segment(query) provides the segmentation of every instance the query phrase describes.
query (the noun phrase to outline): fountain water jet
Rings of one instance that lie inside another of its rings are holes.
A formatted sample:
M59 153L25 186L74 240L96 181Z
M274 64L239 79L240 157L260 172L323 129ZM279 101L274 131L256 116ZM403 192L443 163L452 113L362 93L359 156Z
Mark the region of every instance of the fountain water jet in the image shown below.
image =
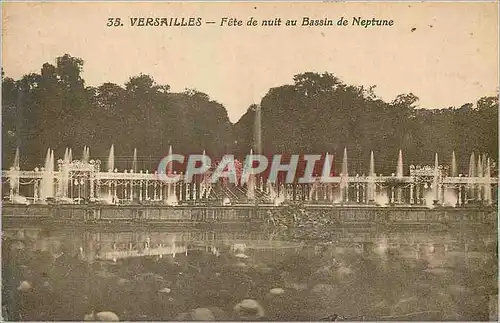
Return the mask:
M174 189L173 191L171 186L176 184L174 182L173 185L170 181L167 184L167 195L166 204L170 206L177 206L178 204L178 199ZM173 162L170 162L167 166L167 176L172 176L173 174ZM173 153L173 150L171 145L170 144L168 154L170 157Z
M482 164L483 172L485 171L487 162L487 158L488 158L486 153L483 153L482 158ZM484 172L483 175L484 177Z
M428 191L424 192L423 201L424 199L425 205L429 208L433 208L437 205L434 203L436 203L434 194L433 190Z
M137 171L137 148L134 148L133 154L132 169L135 174Z
M445 189L445 190L443 198L444 200L444 204L447 206L453 206L453 207L457 206L458 200L458 193L455 188L451 187L449 187ZM457 177L458 174L457 167L455 152L453 150L452 154L451 165L451 171L450 173L451 177Z
M376 176L375 171L375 166L374 155L373 151L371 151L370 162L369 176Z
M479 179L480 183L478 184L477 191L477 195L476 199L480 201L483 200L483 183L482 178L484 174L483 173L483 164L480 153L479 155L478 153L477 171L476 175Z
M115 200L115 194L113 191L112 183L113 182L109 181L107 187L107 193L104 198L103 203L104 201L108 204L112 204ZM115 159L114 152L114 144L112 144L110 148L109 155L108 154L107 168L108 172L113 172L115 167L114 163ZM116 181L115 183L115 191L116 189Z
M20 156L19 147L17 147L16 150L13 165L10 170L12 171L10 178L9 177L10 183L10 198L12 202L18 195L19 197L19 187L20 181L19 183L20 161Z
M109 153L107 167L108 165L108 172L113 172L114 168L114 144L112 144Z
M375 194L375 201L376 205L381 206L382 206L386 207L389 203L389 198L386 192L380 192Z
M340 181L341 198L342 202L349 202L348 193L348 172L347 155L347 151L346 146L344 149L342 165L341 172L341 183Z
M90 155L89 148L90 147L84 146L82 158L82 160L84 163L88 163L90 159Z
M66 147L65 153L63 159L62 167L61 182L58 188L58 193L60 197L66 198L68 195L68 184L70 180L69 171L70 173L69 166L70 168L71 158L71 151L67 148Z
M50 153L50 169L53 173L54 171L54 167L55 163L54 165L55 160L54 155L54 150L51 150Z
M348 172L347 157L347 151L346 146L344 149L342 165L341 171L344 176L348 176Z
M14 161L13 166L15 170L20 170L20 154L19 147L16 148L16 149Z
M285 195L281 194L279 195L273 200L274 206L280 206L285 200L284 196Z
M267 195L269 201L273 202L274 200L278 195L272 184L269 179L268 179L266 183L267 189L268 194Z
M458 197L456 192L452 189L446 189L443 196L444 205L447 206L454 207L457 205L458 201Z
M487 158L486 164L485 175L484 173L485 183L485 189L484 196L485 204L487 205L491 205L492 203L491 184L490 185L491 177L491 171L490 160L491 159Z
M268 178L267 184L269 195L268 193L269 201L271 202L275 205L273 206L278 206L282 204L285 200L284 193L280 191L279 195L271 182Z
M368 197L370 202L375 204L379 206L387 206L389 203L389 198L386 192L382 191L383 192L377 192L375 181L376 174L375 171L375 164L373 151L371 151L369 176L370 178L368 186Z
M474 152L472 152L470 158L469 163L468 178L470 179L475 176L476 169ZM469 199L474 200L475 198L475 184L471 183L471 180L469 180L468 187L468 193Z
M396 175L398 178L402 178L403 176L403 162L402 151L400 150L399 149L399 153L397 166Z
M481 157L481 155L478 155L477 170L476 176L478 177L482 177L483 175L483 165Z
M247 183L247 197L248 201L254 201L255 199L255 178L253 172L253 152L254 151L250 150L249 159L249 163L246 167L250 167L250 172Z
M54 165L54 155L52 149L48 148L45 160L44 171L42 177L40 188L40 193L39 195L43 202L47 198L54 196L54 185L53 181Z
M402 152L400 148L399 152L397 166L396 172L396 176L398 179L402 179L403 177L403 161ZM398 187L397 190L396 201L392 201L399 204L402 200L402 194L403 192L401 187Z
M436 205L439 203L439 186L438 182L439 170L438 155L436 152L435 157L434 174L432 188L433 204Z
M371 151L370 158L369 180L369 182L367 186L367 203L371 203L375 202L375 186L374 179L376 175L375 172L375 168L374 155L373 151Z
M262 139L261 118L261 106L257 105L255 113L255 126L254 124L255 130L255 149L257 154L262 154Z
M178 206L178 200L176 196L176 195L173 194L169 196L166 201L166 204L170 206Z
M173 173L173 164L171 161L168 165L167 172L168 175L172 175ZM171 156L172 156L173 152L172 146L170 144L169 149L168 155Z
M452 152L451 170L451 176L453 177L457 177L457 167L456 160L455 151Z
M205 197L208 198L208 190L209 186L208 181L209 183L208 173L206 172L202 175L201 176L202 178L199 184L199 198L202 199ZM202 155L202 159L204 160L206 155L205 149L204 151L203 149Z
M487 163L489 158L487 154L485 152L482 157L482 162L483 176L482 174L483 180L483 190L482 188L483 194L483 199L484 203L488 204L489 203L487 199L487 191L490 186L491 188L491 184L488 179L487 181L486 179L486 175Z
M329 155L328 151L325 156L325 159L322 172L323 181L327 181L326 180L329 176L331 172L332 162L333 158L329 156Z
M321 181L325 183L327 182L331 174L332 163L333 161L333 156L330 156L328 152L327 152L325 156L325 158L322 171L322 177ZM329 185L324 186L324 194L325 200L327 197L327 192L328 192L330 199L328 199L332 202L336 202L337 199L334 196L333 190L333 186L331 184L327 184ZM316 190L318 189L318 185L315 185L314 189ZM312 189L311 191L311 199L312 197ZM286 193L284 196L286 197Z
M469 168L468 175L470 177L474 177L475 175L476 168L475 163L475 157L474 153L471 153L469 164Z

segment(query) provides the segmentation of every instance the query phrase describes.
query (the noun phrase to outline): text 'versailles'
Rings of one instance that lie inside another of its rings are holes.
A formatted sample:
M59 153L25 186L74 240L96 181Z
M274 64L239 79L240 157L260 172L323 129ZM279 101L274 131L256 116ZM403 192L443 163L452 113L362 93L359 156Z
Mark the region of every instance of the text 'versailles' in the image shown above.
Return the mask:
M164 17L134 17L130 19L130 25L133 27L198 27L202 25L202 17L169 17L171 18Z

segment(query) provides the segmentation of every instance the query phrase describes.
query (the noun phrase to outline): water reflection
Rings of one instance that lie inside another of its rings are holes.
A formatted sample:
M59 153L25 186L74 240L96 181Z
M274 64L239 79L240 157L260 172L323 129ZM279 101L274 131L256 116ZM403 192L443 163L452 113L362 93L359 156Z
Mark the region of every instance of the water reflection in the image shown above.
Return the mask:
M11 320L81 320L90 313L113 312L122 320L336 320L343 318L351 320L489 320L491 300L497 296L497 248L495 235L473 232L381 232L367 230L341 229L331 232L331 239L323 243L277 240L274 235L265 232L172 230L168 231L131 230L127 231L83 230L57 230L50 228L13 228L4 228L2 248L3 309Z

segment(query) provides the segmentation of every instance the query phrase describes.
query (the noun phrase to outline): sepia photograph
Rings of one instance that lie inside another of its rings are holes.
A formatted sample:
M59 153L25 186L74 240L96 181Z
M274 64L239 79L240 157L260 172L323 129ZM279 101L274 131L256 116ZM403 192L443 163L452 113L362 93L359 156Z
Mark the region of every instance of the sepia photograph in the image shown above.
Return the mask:
M2 24L1 81L1 285L2 321L491 321L498 321L499 22L498 1L442 2L258 2L24 2L4 1L1 6Z

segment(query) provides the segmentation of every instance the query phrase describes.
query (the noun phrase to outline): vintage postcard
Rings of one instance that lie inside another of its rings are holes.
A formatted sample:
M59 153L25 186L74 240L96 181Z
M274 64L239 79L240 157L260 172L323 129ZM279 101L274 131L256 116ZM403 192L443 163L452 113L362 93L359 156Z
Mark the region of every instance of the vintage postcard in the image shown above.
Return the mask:
M498 321L498 190L499 2L403 2L2 2L2 206L2 321Z

